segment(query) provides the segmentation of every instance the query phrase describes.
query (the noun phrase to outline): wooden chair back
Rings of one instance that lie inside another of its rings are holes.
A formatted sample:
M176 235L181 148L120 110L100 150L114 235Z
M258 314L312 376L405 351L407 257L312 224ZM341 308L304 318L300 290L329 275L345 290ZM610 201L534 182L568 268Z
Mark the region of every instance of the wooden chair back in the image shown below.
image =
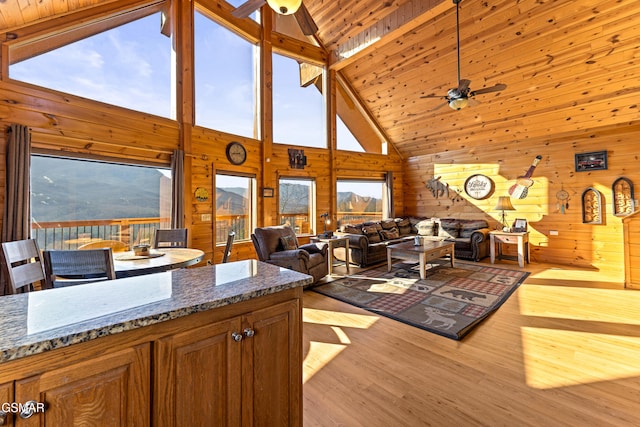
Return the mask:
M179 228L177 229L158 229L155 231L154 248L187 248L187 228Z
M37 242L33 239L28 239L19 241L5 242L1 243L1 250L2 266L9 285L6 293L22 293L37 290L33 284L38 283L40 289L45 288L45 276L41 258L41 254Z
M235 233L234 231L230 231L228 235L228 236L223 257L222 263L227 263L231 254L233 244L235 237Z
M79 250L44 250L43 257L47 287L54 288L89 283L106 280L112 280L116 278L112 249L110 248L103 248L99 249Z
M114 252L121 252L129 250L129 246L125 243L121 241L113 240L96 240L98 241L91 242L78 247L78 250L90 250L97 249L110 248Z

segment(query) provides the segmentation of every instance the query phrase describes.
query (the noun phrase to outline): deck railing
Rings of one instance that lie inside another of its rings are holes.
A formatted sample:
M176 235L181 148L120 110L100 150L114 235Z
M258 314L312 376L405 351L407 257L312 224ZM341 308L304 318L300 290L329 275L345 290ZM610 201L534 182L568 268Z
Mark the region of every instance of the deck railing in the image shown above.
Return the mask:
M99 240L119 240L130 246L142 243L152 244L156 228L169 228L170 222L168 218L154 218L137 218L94 220L61 221L51 222L32 222L31 237L37 240L39 246L42 250L49 249L76 249L84 244Z
M131 218L119 219L40 222L33 221L31 236L36 239L41 249L76 249L84 244L99 240L119 240L130 246L143 243L152 244L156 228L170 228L170 218ZM236 234L235 241L249 240L252 230L249 215L221 215L216 217L216 244L222 244L226 243L228 232L233 230ZM308 234L314 232L307 213L287 213L279 216L279 224L287 224L292 226L297 234ZM382 219L382 215L378 213L362 212L337 212L338 226L349 223L357 223ZM328 225L329 229L335 228Z

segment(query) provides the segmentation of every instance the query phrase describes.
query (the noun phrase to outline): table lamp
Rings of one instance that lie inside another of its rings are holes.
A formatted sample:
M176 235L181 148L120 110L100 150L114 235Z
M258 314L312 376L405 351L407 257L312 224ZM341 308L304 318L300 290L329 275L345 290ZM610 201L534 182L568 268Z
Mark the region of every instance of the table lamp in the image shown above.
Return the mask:
M512 211L516 209L513 207L509 196L500 196L496 205L494 209L496 211L501 211L501 219L503 232L509 229L508 224L507 226L505 211Z
M321 213L320 217L323 218L323 236L326 238L330 237L333 233L331 232L327 232L327 226L332 222L329 218L329 213L326 212L322 214Z

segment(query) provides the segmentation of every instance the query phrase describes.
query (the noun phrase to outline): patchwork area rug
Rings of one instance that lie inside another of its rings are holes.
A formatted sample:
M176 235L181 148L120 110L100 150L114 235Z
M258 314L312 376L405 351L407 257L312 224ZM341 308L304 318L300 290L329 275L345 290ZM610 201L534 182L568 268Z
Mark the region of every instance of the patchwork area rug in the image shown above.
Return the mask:
M425 280L420 279L417 264L402 262L394 264L392 271L388 273L386 264L368 269L323 285L315 286L312 290L319 293L434 333L456 340L460 340L485 318L500 307L526 278L530 273L521 271L497 268L490 265L457 261L455 268L451 268L448 260L438 260L437 264L430 264Z

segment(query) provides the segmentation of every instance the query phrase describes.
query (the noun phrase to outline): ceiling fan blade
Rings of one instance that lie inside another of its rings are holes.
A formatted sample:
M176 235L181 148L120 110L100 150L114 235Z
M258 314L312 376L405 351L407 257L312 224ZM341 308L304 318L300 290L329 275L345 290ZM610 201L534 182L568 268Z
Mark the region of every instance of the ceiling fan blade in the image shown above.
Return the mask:
M307 8L305 6L303 2L298 10L294 14L295 17L304 35L310 36L316 34L318 28Z
M498 92L503 90L507 88L506 84L499 83L501 84L496 84L495 86L486 88L483 88L470 92L469 96L474 96L480 94L495 92Z
M434 98L447 99L447 96L437 95L424 95L419 98Z
M469 88L471 81L467 79L461 79L459 82L458 89L461 94L464 94Z
M439 109L447 105L448 105L448 101L444 103L442 103L431 109L431 111L434 111Z
M473 98L468 98L468 105L471 107L473 107L481 104L481 102Z
M239 18L245 18L249 16L265 4L267 0L247 0L247 1L232 11L231 13L234 17Z

